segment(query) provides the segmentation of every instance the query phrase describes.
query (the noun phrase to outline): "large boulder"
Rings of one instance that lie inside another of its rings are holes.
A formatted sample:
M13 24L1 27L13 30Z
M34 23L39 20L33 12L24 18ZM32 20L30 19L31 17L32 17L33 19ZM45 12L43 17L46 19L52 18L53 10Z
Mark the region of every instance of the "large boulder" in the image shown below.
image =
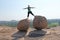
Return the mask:
M29 27L29 20L28 19L24 19L20 21L19 22L17 25L17 29L20 31L27 31Z
M35 16L33 22L33 27L38 30L40 30L46 28L47 28L47 19L43 16Z

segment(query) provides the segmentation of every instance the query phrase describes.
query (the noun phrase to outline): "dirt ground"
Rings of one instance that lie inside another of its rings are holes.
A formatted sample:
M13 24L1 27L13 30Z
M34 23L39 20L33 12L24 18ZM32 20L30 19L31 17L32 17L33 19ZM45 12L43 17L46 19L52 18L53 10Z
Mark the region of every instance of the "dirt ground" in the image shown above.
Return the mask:
M30 28L29 27L28 32L26 32L18 31L16 27L10 27L4 26L0 26L0 40L60 40L60 26L55 27L53 28L40 30L35 30L34 28Z

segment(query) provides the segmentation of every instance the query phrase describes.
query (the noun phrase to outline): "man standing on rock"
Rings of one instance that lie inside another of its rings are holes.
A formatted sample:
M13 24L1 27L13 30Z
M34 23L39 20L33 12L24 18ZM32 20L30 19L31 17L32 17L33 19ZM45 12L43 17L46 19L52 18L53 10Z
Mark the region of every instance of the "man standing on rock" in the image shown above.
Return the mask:
M30 6L29 4L27 8L23 8L26 9L28 9L28 13L27 18L29 18L29 14L32 14L34 17L34 15L31 10L31 8L35 8L34 7L30 7Z

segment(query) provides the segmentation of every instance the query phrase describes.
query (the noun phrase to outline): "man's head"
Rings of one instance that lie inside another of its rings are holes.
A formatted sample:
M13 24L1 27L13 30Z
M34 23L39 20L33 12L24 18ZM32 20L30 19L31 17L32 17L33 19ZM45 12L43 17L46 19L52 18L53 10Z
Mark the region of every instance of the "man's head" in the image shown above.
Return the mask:
M30 5L27 6L30 7Z

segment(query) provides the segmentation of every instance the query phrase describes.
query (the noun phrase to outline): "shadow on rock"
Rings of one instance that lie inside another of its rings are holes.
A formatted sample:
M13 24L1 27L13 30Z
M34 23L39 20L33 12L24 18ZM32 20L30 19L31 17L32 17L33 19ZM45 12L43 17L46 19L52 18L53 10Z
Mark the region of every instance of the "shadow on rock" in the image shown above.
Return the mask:
M35 31L31 31L28 36L31 37L40 37L45 35L46 33L46 31L40 30L33 30Z
M19 31L17 32L12 35L13 39L11 40L19 40L17 39L21 38L25 36L27 32L25 31Z

